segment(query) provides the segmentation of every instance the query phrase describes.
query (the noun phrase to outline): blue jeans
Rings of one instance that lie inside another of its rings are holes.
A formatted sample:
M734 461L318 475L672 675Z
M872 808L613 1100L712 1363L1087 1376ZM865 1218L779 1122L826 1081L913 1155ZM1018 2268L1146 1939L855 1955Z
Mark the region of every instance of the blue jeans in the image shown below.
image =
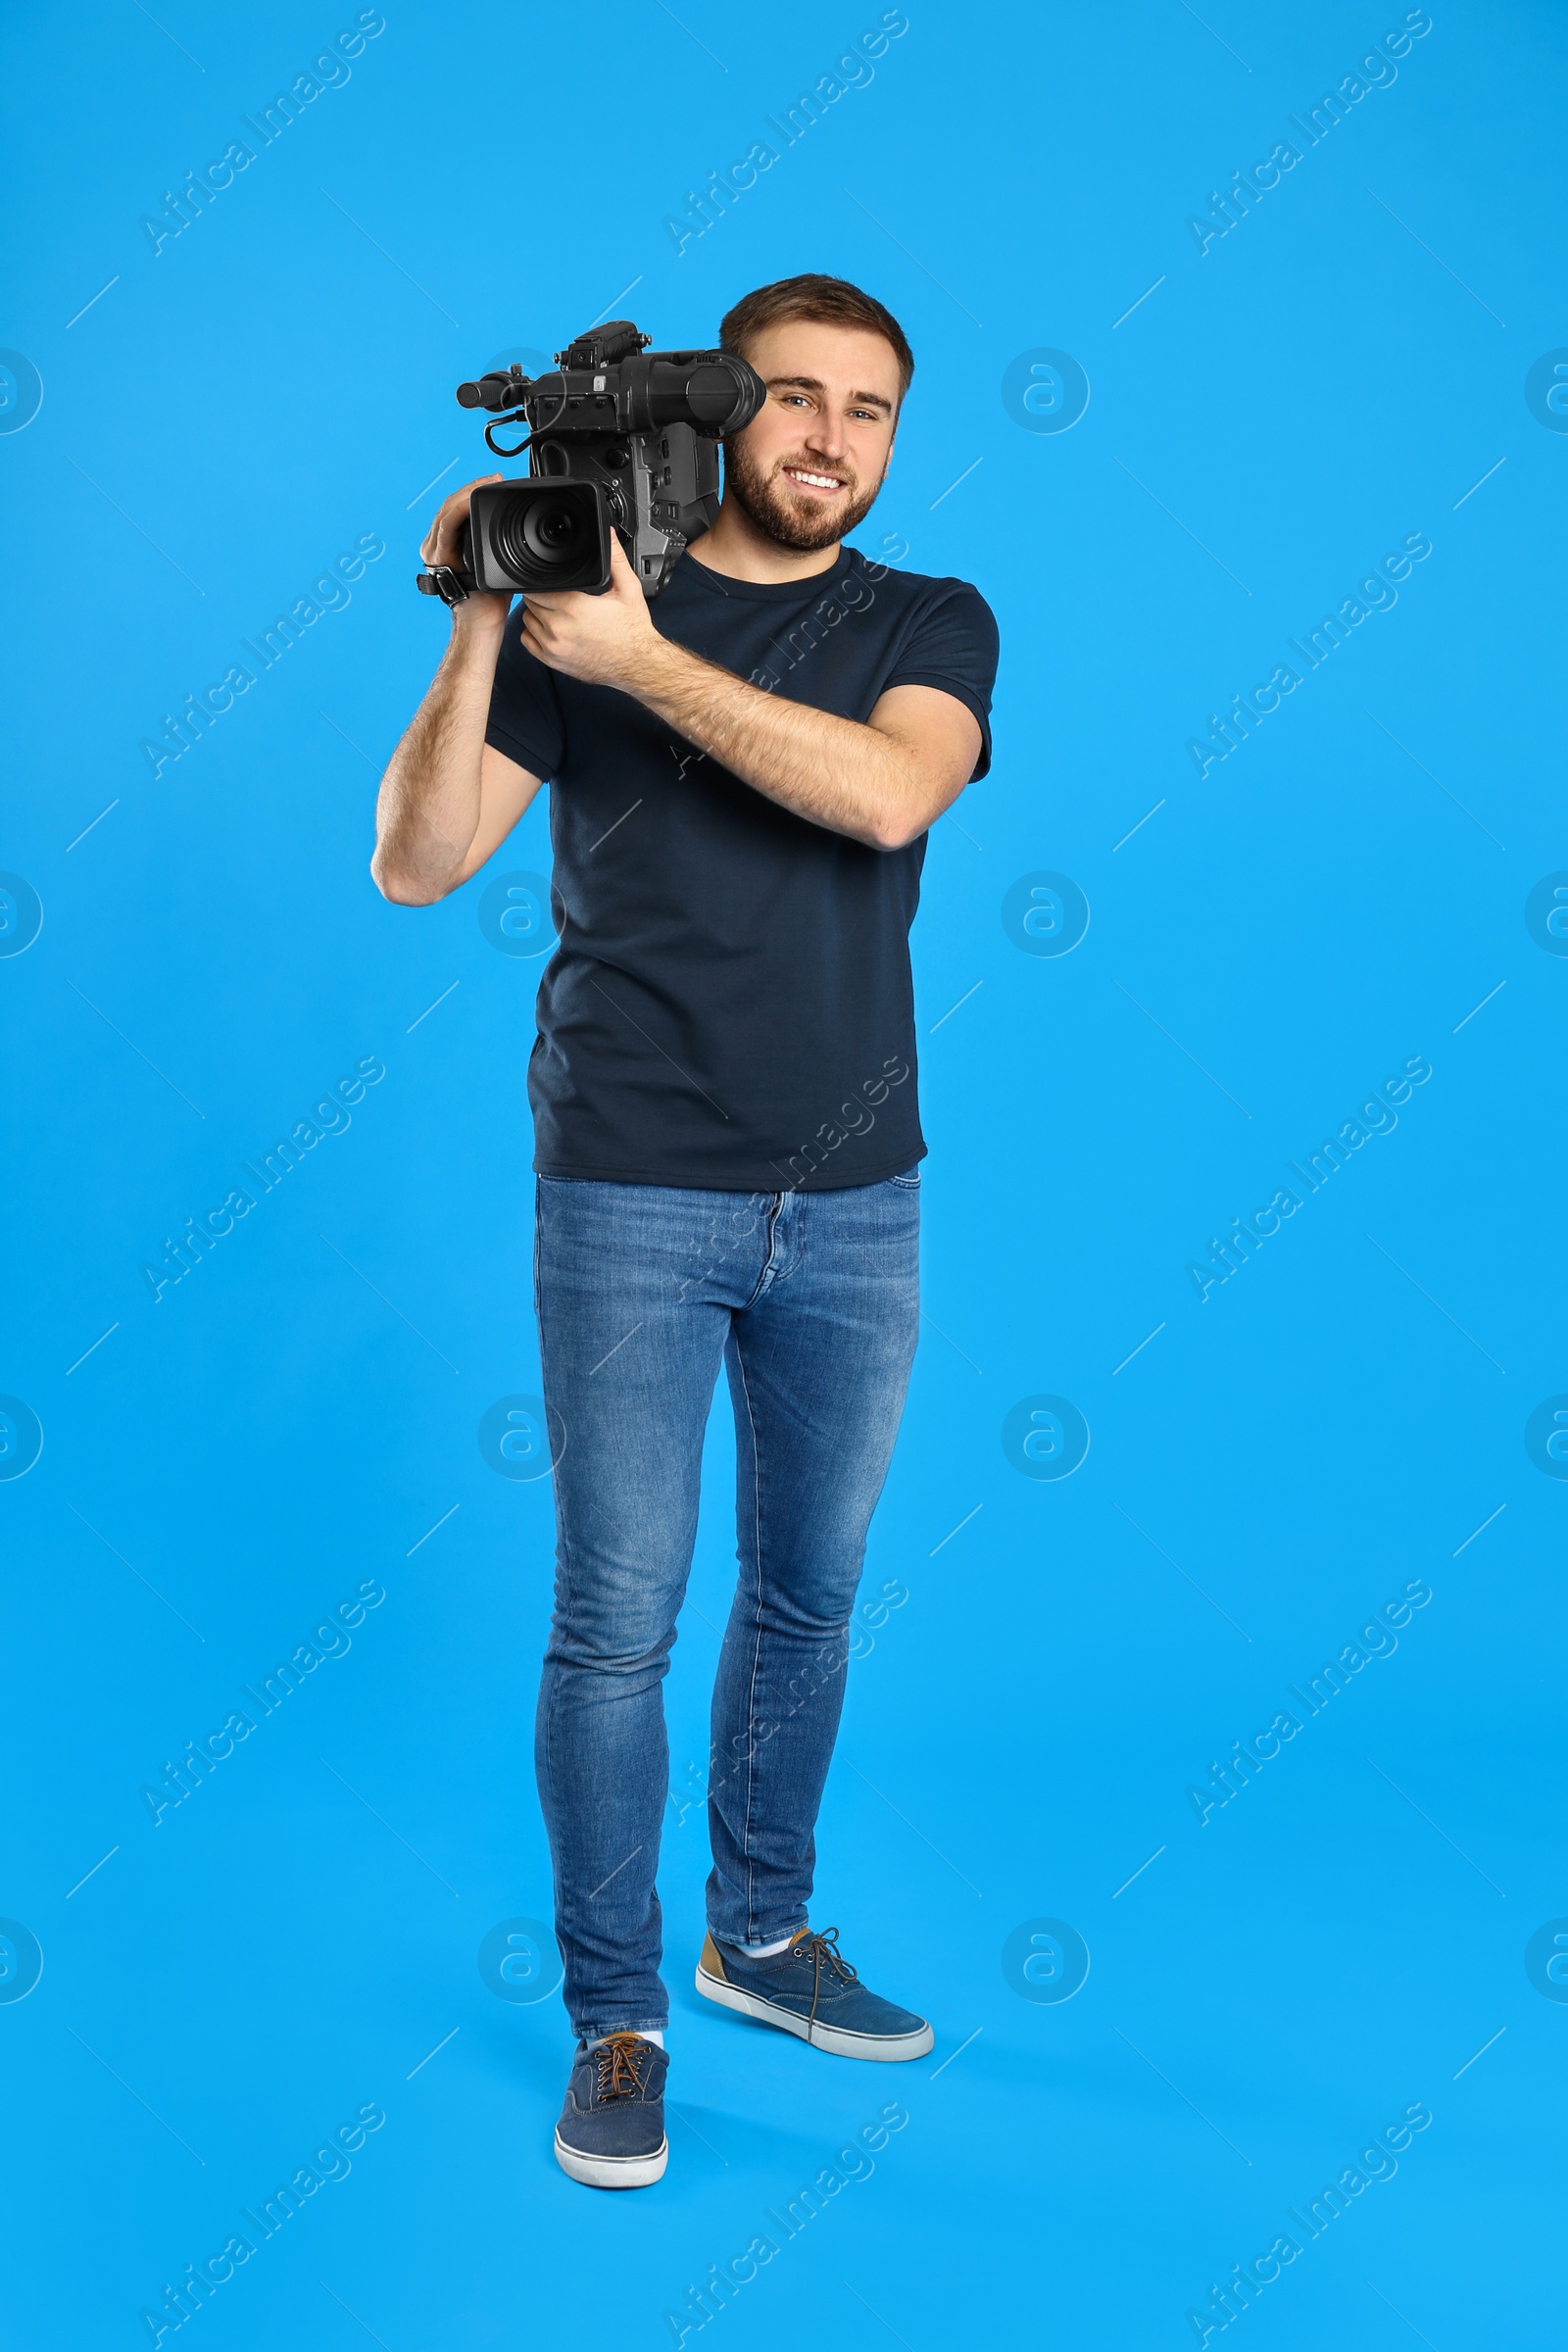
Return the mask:
M558 1537L556 1602L537 1713L536 1765L551 1848L567 2011L579 2036L662 2028L667 2017L656 1871L669 1771L662 1690L695 1544L704 1433L722 1358L737 1428L738 1578L712 1696L709 1811L713 1867L708 1886L708 1926L732 1944L769 1943L805 1926L814 1859L813 1831L840 1717L853 1607L869 1525L891 1459L918 1332L918 1172L861 1187L813 1193L750 1194L539 1177L534 1282L545 1396L553 1438Z

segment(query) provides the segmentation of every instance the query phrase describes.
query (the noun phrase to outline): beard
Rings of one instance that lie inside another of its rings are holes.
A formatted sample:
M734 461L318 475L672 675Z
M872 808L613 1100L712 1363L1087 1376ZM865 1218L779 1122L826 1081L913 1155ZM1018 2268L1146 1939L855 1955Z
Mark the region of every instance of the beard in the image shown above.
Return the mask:
M819 468L845 478L845 490L829 504L796 493L782 471L785 465L795 465L805 470L819 470L803 458L778 462L771 474L764 475L740 439L725 443L725 488L765 537L793 552L817 552L840 541L865 517L880 491L881 479L863 491L841 465Z

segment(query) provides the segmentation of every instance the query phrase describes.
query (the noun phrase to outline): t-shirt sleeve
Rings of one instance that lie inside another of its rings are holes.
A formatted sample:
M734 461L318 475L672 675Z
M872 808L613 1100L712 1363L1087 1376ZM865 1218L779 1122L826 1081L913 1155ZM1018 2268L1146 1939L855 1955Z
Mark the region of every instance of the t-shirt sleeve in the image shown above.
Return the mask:
M984 776L990 768L992 747L990 710L999 657L999 631L989 606L974 587L957 580L942 583L942 591L916 619L882 689L908 684L928 686L952 695L969 709L981 726L982 744L971 781Z
M525 609L520 599L508 620L494 683L485 735L486 742L537 777L547 780L556 774L565 758L564 725L554 674L521 645L520 634Z

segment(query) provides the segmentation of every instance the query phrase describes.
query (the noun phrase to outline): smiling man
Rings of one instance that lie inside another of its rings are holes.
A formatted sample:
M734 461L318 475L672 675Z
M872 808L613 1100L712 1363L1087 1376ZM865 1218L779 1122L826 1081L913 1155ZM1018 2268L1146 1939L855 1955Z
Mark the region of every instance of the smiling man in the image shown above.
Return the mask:
M716 1668L708 1788L712 1863L696 1988L713 2002L848 2059L910 2060L932 2046L926 2019L870 1990L828 1932L810 1928L814 1829L842 1708L850 1621L868 1530L893 1451L916 1340L920 1133L908 944L928 828L987 765L997 629L975 589L874 565L843 544L882 488L914 361L884 306L843 280L807 274L748 294L722 320L721 339L763 377L766 405L726 447L722 510L650 607L618 546L609 590L460 603L446 658L383 777L373 874L389 900L424 906L464 883L490 858L549 777L559 945L540 985L528 1081L537 1148L535 1299L558 1511L556 1607L539 1698L535 1760L552 1851L566 2005L579 2041L555 2148L569 2176L597 2186L639 2186L662 2175L665 1994L656 1867L669 1774L662 1690L695 1543L704 1431L722 1361L737 1420L739 1579ZM472 483L446 501L422 549L427 564L455 564Z

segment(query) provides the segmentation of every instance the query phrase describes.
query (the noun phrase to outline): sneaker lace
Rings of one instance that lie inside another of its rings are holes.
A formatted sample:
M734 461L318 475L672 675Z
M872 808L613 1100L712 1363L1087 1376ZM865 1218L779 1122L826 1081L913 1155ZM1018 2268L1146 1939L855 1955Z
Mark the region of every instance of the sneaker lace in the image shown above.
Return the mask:
M808 2026L814 2024L822 1984L824 1969L829 1969L845 1985L858 1983L858 1971L846 1959L838 1947L838 1930L833 1928L821 1933L805 1930L792 1940L790 1956L802 1960L809 1958L813 1965L813 1991Z
M638 2070L647 2046L638 2034L616 2032L600 2043L595 2054L598 2062L598 2095L600 2099L640 2094L645 2089L645 2076Z

